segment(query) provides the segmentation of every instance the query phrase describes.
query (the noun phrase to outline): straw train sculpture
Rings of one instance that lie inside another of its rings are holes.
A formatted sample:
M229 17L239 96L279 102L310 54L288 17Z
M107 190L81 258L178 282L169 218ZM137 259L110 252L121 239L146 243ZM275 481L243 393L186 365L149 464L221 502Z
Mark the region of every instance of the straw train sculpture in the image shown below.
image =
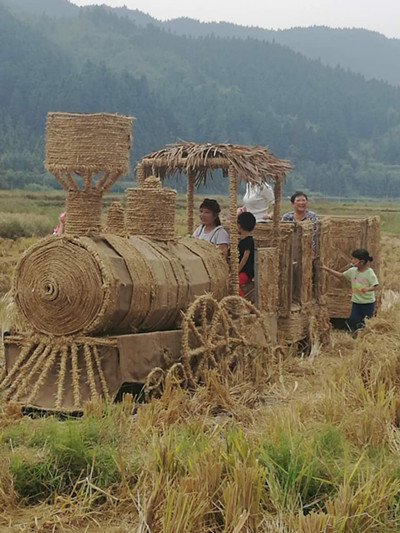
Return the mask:
M228 368L248 350L282 342L296 342L308 336L329 332L328 317L345 316L348 296L346 287L328 289L324 278L312 262L311 247L312 229L309 223L279 223L281 186L291 165L272 156L267 148L226 145L177 143L143 157L137 168L138 188L126 190L126 208L117 202L110 206L104 232L101 224L102 194L128 171L132 121L130 117L100 113L92 114L48 113L46 136L46 166L66 191L66 232L64 236L43 238L27 250L16 267L13 290L19 326L4 338L6 365L2 383L5 397L33 407L55 410L80 410L86 400L102 397L111 402L125 383L145 383L151 375L156 381L169 368L189 384L201 380L205 367ZM237 297L238 281L236 261L229 267L219 250L206 242L189 238L176 238L174 230L176 191L161 187L161 179L179 172L187 175L187 232L192 234L194 223L194 190L217 167L229 178L231 247L236 250L238 238L236 227L236 201L238 178L254 183L273 182L276 196L273 223L256 225L257 261L253 304ZM379 227L376 218L346 221L347 247L366 245L374 252L379 243ZM332 248L340 219L320 221L319 250L326 263L338 267Z

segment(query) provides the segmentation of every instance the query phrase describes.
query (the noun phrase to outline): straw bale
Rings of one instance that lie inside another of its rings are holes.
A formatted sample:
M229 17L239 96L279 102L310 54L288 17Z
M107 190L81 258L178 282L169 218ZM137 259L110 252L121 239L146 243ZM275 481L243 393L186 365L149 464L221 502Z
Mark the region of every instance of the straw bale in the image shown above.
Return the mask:
M14 278L14 299L21 314L36 331L52 335L64 335L87 331L94 332L100 324L107 323L114 311L118 297L113 274L105 258L100 256L93 242L88 239L77 239L65 237L55 239L51 236L35 244L25 252L17 265Z
M152 152L141 159L146 177L153 173L163 178L167 176L173 176L177 173L193 174L196 186L206 182L208 176L212 176L212 169L222 169L224 176L228 176L228 170L231 165L236 172L239 178L245 182L264 183L271 181L284 179L288 171L292 168L288 161L278 159L270 153L268 147L205 143L199 144L191 142L180 141L166 146L160 150Z
M105 113L84 114L74 113L51 112L47 114L46 135L46 153L45 166L48 171L55 173L72 171L80 173L107 171L115 173L121 176L129 171L129 153L131 142L132 117Z
M71 190L67 192L66 203L66 212L65 233L75 236L80 236L90 234L99 234L101 230L102 192L93 189L90 191Z
M108 233L120 236L125 236L125 216L124 209L121 203L116 201L112 202L108 210L107 215L106 233Z
M257 272L256 277L256 291L258 308L262 311L275 313L277 312L278 296L279 268L279 250L275 247L273 248L257 248L256 253L257 258L256 267Z
M158 240L170 240L174 238L175 232L175 221L176 191L166 188L161 188L161 183L158 177L151 176L144 181L142 188L135 189L131 188L126 190L127 197L126 210L126 229L129 235L143 235Z

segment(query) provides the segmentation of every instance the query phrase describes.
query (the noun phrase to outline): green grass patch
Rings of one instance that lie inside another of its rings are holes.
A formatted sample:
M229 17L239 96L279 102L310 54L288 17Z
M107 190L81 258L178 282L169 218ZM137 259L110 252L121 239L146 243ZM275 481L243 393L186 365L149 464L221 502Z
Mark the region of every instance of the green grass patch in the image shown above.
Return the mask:
M275 499L285 508L301 508L308 511L315 507L320 508L325 500L335 494L342 480L339 465L343 464L344 458L345 442L339 431L332 427L326 427L308 435L302 434L293 434L288 431L282 431L275 442L264 438L261 442L258 457L259 463L267 469L267 487Z
M50 500L58 494L72 494L79 482L86 479L95 487L102 489L109 488L125 479L135 480L137 476L137 466L134 461L121 472L119 449L123 436L111 419L85 416L80 419L68 419L64 422L52 417L36 420L24 419L18 424L5 429L2 436L3 445L9 448L10 468L17 495L29 504Z

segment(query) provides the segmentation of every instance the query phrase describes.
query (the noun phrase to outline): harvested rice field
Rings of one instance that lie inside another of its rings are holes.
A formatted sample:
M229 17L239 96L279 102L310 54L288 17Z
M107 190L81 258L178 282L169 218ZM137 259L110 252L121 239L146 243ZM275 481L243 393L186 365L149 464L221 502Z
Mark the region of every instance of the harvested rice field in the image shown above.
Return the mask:
M97 401L87 402L82 417L22 416L20 405L2 400L0 404L0 532L96 531L153 533L330 532L394 532L400 530L400 327L400 259L399 210L395 205L359 204L348 205L322 203L309 206L321 214L381 215L383 226L380 285L382 289L382 306L355 339L345 331L333 330L326 344L314 343L306 353L284 346L251 354L250 363L228 378L210 370L203 385L187 390L171 374L162 393L149 394L147 400L126 395L121 402L110 406ZM11 285L12 272L18 257L41 233L32 236L2 240L0 259L0 289L4 295ZM7 330L8 300L6 296L1 309L2 328ZM21 203L21 216L27 216L27 206L40 201L39 195L34 202ZM185 215L178 201L178 231ZM56 216L61 206L52 204L50 210ZM46 223L50 232L52 221L50 217Z

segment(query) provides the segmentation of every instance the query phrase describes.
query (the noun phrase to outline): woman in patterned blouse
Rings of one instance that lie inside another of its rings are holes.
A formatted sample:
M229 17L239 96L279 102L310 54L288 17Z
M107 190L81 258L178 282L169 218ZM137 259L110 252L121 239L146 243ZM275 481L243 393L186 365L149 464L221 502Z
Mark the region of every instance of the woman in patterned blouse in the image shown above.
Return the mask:
M300 191L296 191L291 197L291 202L293 207L293 211L284 214L281 219L283 221L288 221L295 222L307 220L311 220L313 227L313 240L312 247L314 252L316 251L317 237L317 223L318 219L316 214L312 211L308 210L307 207L308 197L304 192Z

